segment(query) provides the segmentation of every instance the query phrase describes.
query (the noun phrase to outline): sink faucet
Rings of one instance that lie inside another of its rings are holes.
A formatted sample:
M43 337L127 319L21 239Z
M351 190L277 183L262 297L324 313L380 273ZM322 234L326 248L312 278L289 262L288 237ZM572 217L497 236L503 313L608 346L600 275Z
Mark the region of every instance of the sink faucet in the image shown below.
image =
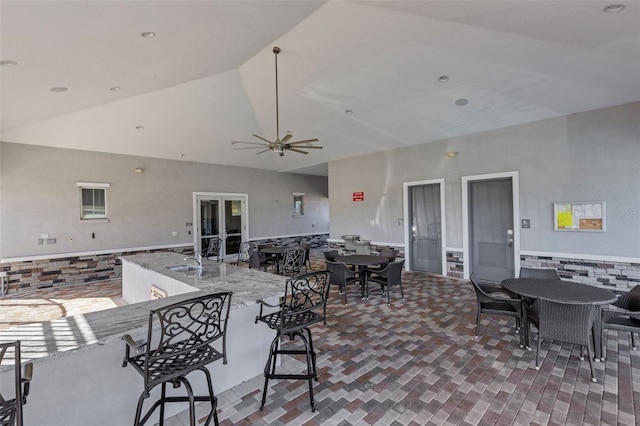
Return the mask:
M199 266L202 266L202 255L200 251L196 250L194 252L194 256L188 257L184 259L186 261L191 260L195 260Z

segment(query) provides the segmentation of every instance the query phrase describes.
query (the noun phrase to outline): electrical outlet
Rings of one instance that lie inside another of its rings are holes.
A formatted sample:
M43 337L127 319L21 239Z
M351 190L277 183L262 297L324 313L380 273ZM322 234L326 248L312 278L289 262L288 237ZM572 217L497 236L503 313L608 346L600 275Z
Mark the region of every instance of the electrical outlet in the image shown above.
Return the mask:
M56 244L56 239L54 238L48 238L46 241L47 244Z

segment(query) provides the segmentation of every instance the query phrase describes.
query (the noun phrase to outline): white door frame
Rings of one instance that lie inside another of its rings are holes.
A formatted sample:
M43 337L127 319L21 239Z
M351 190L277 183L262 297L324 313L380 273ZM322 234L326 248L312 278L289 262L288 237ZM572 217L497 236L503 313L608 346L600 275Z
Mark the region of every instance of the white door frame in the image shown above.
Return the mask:
M504 178L511 178L512 183L514 246L514 270L517 277L520 269L520 239L519 196L519 190L518 171L503 172L479 175L465 176L462 177L462 220L463 242L463 262L464 278L468 279L470 275L469 243L469 213L468 186L469 182L499 179Z
M242 208L241 239L243 241L247 241L249 233L248 202L248 194L236 193L195 192L193 193L193 208L192 206L194 233L193 231L194 251L197 247L201 232L200 228L200 224L198 220L199 213L198 206L198 198L211 199L239 198L241 199ZM226 233L224 227L224 223L220 223L221 238L226 238Z
M409 204L409 191L411 187L433 184L440 184L441 220L441 237L442 259L442 268L443 276L447 276L446 236L445 191L445 178L417 181L403 182L403 211L404 235L405 259L409 259L409 262L405 262L405 270L409 271L412 257L411 230L409 226L410 222L410 217L411 207Z

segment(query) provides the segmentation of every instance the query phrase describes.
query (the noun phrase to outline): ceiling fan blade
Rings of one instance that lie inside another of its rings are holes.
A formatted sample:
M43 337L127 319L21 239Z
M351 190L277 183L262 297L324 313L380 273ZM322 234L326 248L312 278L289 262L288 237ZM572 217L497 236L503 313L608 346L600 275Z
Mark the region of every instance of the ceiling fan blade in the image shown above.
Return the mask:
M301 153L302 154L306 154L304 155L308 154L308 152L293 148L288 148L286 149L293 152Z
M285 143L293 137L293 135L292 134L288 134L279 142L284 143Z
M232 145L239 144L245 144L254 145L265 146L265 144L263 143L250 142L238 141L232 141Z
M288 143L288 145L296 145L306 143L310 143L317 142L320 140L316 138L312 139L310 139L297 141Z
M266 149L261 151L260 151L256 153L256 155L269 151L271 151L271 149Z
M266 140L265 138L255 134L252 134L253 136L266 142L270 144L271 144L271 140L270 142L267 138Z
M295 146L296 148L309 149L321 149L324 147L320 146ZM290 147L286 149L290 149L294 147ZM290 146L290 144L287 144L287 146Z
M261 149L266 147L262 144L260 144L260 146L243 147L241 148L234 148L234 150L240 150L257 149Z

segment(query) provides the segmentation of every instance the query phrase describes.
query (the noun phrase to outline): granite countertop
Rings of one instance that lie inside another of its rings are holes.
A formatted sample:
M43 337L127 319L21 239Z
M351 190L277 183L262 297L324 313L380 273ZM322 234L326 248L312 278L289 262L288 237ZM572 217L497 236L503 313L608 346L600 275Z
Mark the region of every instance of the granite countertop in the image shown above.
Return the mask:
M168 269L169 266L196 264L192 261L185 261L183 254L164 252L126 256L121 258L123 262L131 262L142 268L152 270L199 289L198 293L192 292L85 314L62 318L46 322L23 325L0 331L0 342L21 340L21 354L23 362L44 360L51 357L61 356L66 353L89 349L95 345L102 345L117 341L125 334L143 336L147 329L149 310L194 297L201 293L211 293L223 291L233 291L231 310L255 304L257 299L283 296L286 277L246 268L205 260L201 271L176 272ZM10 367L0 366L0 372Z

